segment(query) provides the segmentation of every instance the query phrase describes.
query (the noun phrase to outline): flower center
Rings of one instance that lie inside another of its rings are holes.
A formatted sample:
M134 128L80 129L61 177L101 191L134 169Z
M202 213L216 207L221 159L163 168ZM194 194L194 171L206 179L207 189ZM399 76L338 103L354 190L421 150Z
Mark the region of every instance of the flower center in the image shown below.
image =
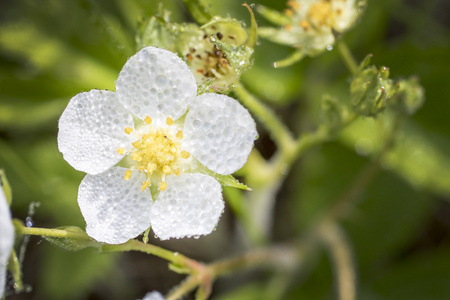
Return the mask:
M130 127L125 128L126 134L133 134L137 140L132 143L133 149L126 153L133 161L133 167L126 171L123 179L129 180L134 169L146 175L147 180L143 182L141 190L143 191L154 183L159 183L159 187L160 191L164 191L167 187L166 176L171 174L180 175L182 170L180 158L185 159L190 157L190 153L181 149L181 141L183 137L183 130L177 130L176 126L173 126L173 119L169 117L166 120L167 127L163 128L156 128L150 124L153 122L149 116L144 119L146 125L142 126L139 130L135 131ZM122 155L126 154L124 148L120 148L116 151Z

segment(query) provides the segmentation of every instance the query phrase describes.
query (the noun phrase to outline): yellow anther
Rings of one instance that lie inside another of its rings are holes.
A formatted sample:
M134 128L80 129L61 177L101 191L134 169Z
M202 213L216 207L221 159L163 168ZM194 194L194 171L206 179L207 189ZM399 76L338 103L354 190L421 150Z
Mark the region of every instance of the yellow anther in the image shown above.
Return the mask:
M294 13L293 12L291 9L286 9L285 11L285 15L288 17L292 17Z
M292 25L288 24L287 25L286 24L284 28L288 31L290 31L292 29Z
M126 134L130 134L133 130L134 129L130 127L126 127L124 131L125 131Z
M123 155L124 153L124 149L125 148L121 147L116 150L118 154Z
M143 191L152 183L150 182L152 181L148 180L146 181L142 184L141 191Z
M165 136L164 135L164 134L162 130L158 129L156 132L156 136L157 138Z
M180 154L182 158L186 159L190 157L190 153L186 151L182 150Z
M172 154L176 154L177 152L177 148L174 146L173 145L170 149L170 151Z
M309 26L309 25L308 21L304 20L302 20L299 24L305 31L308 30Z
M133 147L138 148L142 145L141 144L140 141L136 141L132 143Z
M182 173L181 172L180 168L177 168L174 172L175 175L178 176Z
M142 156L141 156L137 153L133 153L131 157L132 159L136 161L140 161L142 160Z
M147 170L146 169L146 167L142 165L138 165L138 169L141 171Z
M147 116L146 116L144 120L145 123L147 124L151 124L152 122L152 121L151 117Z
M124 177L125 180L129 180L130 179L132 174L132 169L131 171L130 169L126 171Z
M166 175L170 175L172 170L171 171L171 167L167 165L166 165L164 166L163 167L163 171Z
M160 182L159 187L160 191L164 191L167 187L167 184L164 180L163 182Z
M173 120L171 117L167 117L166 122L167 125L171 126L172 125L174 121Z
M147 172L151 174L153 173L153 172L156 168L157 167L156 164L152 163L148 163L147 168Z
M183 131L181 130L177 132L176 136L178 139L182 139L183 137Z

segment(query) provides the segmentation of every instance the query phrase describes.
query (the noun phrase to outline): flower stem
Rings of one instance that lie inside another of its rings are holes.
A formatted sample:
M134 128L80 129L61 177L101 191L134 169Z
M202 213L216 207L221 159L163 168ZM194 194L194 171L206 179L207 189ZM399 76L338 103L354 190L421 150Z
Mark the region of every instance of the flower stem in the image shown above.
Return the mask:
M356 274L351 248L344 232L335 222L323 222L323 223L320 229L321 235L320 234L321 239L329 253L331 259L333 263L337 282L338 294L338 300L356 300Z
M165 299L168 300L176 300L180 298L184 295L188 293L198 286L200 283L200 278L199 278L195 276L190 276L173 290Z
M271 109L247 91L242 84L237 84L234 89L236 95L242 103L266 128L269 132L272 138L280 149L285 149L290 147L293 143L293 137L288 129L279 119Z
M337 47L341 56L343 60L350 72L354 75L358 72L358 64L357 64L346 43L341 39L337 42Z

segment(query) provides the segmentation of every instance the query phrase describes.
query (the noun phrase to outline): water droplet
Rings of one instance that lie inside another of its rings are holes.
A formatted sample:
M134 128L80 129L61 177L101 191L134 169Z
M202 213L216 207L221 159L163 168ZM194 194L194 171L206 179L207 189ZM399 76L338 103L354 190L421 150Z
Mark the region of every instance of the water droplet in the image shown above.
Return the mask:
M274 68L277 68L277 62L274 62L273 65Z
M328 51L329 51L333 50L333 46L331 45L327 45L327 47L326 47Z
M31 227L33 226L33 222L32 218L28 216L27 218L26 216L26 227Z
M173 252L174 256L178 256L178 252L174 252L174 254Z

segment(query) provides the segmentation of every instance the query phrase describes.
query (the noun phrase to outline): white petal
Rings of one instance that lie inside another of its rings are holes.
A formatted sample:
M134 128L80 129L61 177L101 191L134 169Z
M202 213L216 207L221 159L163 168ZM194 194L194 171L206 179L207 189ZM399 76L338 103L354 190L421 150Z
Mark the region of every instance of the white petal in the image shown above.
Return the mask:
M5 289L6 267L12 248L14 239L14 230L12 224L11 214L8 206L6 200L3 190L0 185L0 299L3 294Z
M58 146L66 161L76 169L94 175L105 171L117 163L123 157L116 152L117 148L129 145L130 137L126 135L124 131L125 127L133 127L133 121L132 116L118 101L115 93L107 91L93 90L92 91L79 94L72 98L62 115L59 121Z
M224 204L222 198L221 186L215 179L209 176L197 173L191 174L184 173L179 176L172 175L167 177L167 189L160 193L151 210L152 227L156 235L163 240L171 238L179 238L210 234L215 227L224 208Z
M227 175L232 173L239 169L244 165L253 146L253 143L257 136L256 126L254 120L246 109L235 100L225 95L213 94L204 94L196 98L186 117L184 131L185 137L182 142L182 146L204 165L213 171L220 174Z
M113 244L118 244L123 243L145 231L150 225L150 210L153 203L149 189L141 192L141 183L145 181L145 176L135 170L129 180L124 180L124 174L127 169L119 167L114 167L103 173L96 175L87 175L81 182L78 193L78 204L87 224L86 229L87 234L98 241Z
M164 300L164 298L161 293L160 293L156 291L152 291L154 292L150 292L146 294L142 300Z
M142 118L149 115L157 125L165 121L168 116L177 119L183 115L186 111L192 98L196 96L197 88L195 78L185 62L180 59L177 55L169 51L152 47L148 47L143 49L133 56L127 61L119 75L116 85L116 89L120 100L124 106L128 108L133 114Z

